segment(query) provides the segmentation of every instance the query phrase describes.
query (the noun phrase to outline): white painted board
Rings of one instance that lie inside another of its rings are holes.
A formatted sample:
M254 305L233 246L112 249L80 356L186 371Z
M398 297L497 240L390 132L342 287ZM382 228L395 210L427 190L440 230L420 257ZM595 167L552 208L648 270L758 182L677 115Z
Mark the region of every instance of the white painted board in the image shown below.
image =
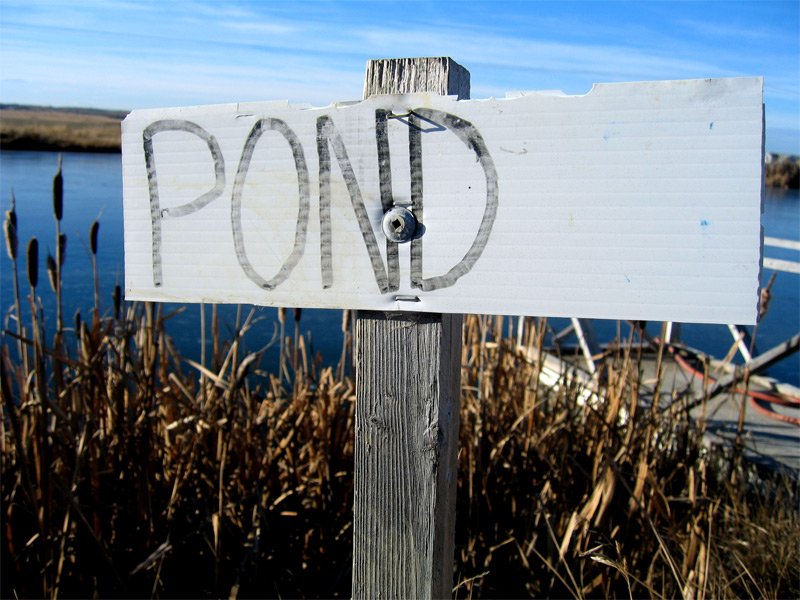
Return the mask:
M762 234L760 224L763 182L763 82L761 77L595 85L587 95L523 94L516 98L462 101L428 94L374 97L362 102L315 108L268 102L133 111L122 124L126 299L437 312L511 314L749 324L756 321ZM380 226L386 206L407 205L421 223L416 240L398 245L387 241Z

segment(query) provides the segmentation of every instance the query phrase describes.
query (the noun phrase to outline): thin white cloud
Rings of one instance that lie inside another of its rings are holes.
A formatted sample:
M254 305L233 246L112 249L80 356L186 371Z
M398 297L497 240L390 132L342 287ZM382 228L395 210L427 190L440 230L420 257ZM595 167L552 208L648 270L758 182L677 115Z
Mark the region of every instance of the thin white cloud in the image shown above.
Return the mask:
M295 25L291 25L283 23L269 22L262 21L256 22L242 22L238 21L223 21L218 24L221 28L227 29L239 33L243 32L259 34L275 35L279 35L283 36L292 34L296 34L301 30Z
M449 50L451 55L464 62L554 72L581 73L594 76L605 76L614 79L645 76L654 77L698 74L721 71L718 67L705 60L694 59L618 45L551 42L510 37L461 35L457 30L432 32L425 30L399 31L382 28L375 28L355 33L369 46L383 50L399 49L398 55L407 54L414 49Z
M700 38L707 38L711 37L742 41L746 40L771 44L792 44L797 45L797 39L792 39L792 35L777 30L773 27L768 27L749 24L734 24L718 20L703 19L703 20L677 19L672 22L677 26L688 30Z

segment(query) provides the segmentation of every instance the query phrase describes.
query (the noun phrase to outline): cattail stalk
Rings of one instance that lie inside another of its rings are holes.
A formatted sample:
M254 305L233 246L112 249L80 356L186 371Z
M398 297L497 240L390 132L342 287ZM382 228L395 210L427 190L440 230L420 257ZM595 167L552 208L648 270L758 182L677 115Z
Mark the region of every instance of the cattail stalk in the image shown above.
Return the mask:
M18 339L17 342L18 354L22 361L25 373L28 373L28 356L27 349L22 340L25 334L22 324L21 304L17 261L18 257L18 241L17 218L15 207L15 197L12 189L9 210L5 212L4 230L7 252L12 264L12 270L14 297Z
M278 315L277 313L280 328L279 359L279 379L282 383L286 367L286 357L287 351L285 333L285 325L286 309L283 307L278 307Z
M56 232L56 246L55 269L54 273L56 282L53 286L56 294L57 322L56 338L60 340L63 329L61 278L61 270L64 260L62 253L62 244L65 251L66 239L65 236L62 243L61 223L63 216L63 191L62 158L59 153L57 172L53 180L53 210L55 218Z
M53 204L54 216L59 223L63 217L63 187L62 164L62 157L59 153L58 160L57 172L55 175L53 181Z
M346 364L348 351L348 347L350 343L350 321L351 311L345 308L342 312L342 323L341 328L343 339L342 346L342 350L337 371L337 378L340 380L344 379L346 372Z
M53 344L53 367L55 378L55 392L57 397L62 388L63 380L60 357L63 349L62 342L62 331L60 327L57 327ZM48 252L46 260L46 268L51 288L55 293L58 298L60 295L60 280L58 274L58 269L57 260Z
M294 337L292 365L295 378L295 383L294 387L297 388L297 373L299 366L299 361L298 350L300 333L299 324L302 312L302 308L293 308L294 326Z
M219 365L220 358L219 351L219 331L218 308L218 304L212 304L212 350L213 354L212 359L214 368L217 369Z
M17 218L15 208L15 197L12 189L11 193L10 208L5 214L6 218L4 224L4 231L5 235L7 252L9 257L12 261L16 261L18 252Z
M201 337L200 360L200 364L204 367L206 367L206 330L205 307L205 302L200 302L200 329ZM206 378L205 373L201 371L200 381L201 397L201 401L204 405L206 401Z
M77 309L74 316L74 329L78 352L79 360L82 355L83 342L82 341L82 319L80 309Z
M31 288L31 301L33 301L35 297L35 289L38 284L38 240L34 237L29 242L27 248L27 269L28 281Z
M205 303L201 301L199 305L200 311L200 339L201 343L200 354L200 364L205 367L206 365L206 328L205 307Z
M57 276L57 269L56 260L48 251L46 262L46 266L49 280L52 290L56 293L58 293L59 283Z
M49 546L48 542L50 517L50 473L49 416L47 392L43 322L38 315L36 289L38 282L38 240L32 237L27 246L27 267L28 281L31 289L30 296L31 321L33 344L35 394L40 410L37 423L38 463L38 474L40 533L43 537L43 565L50 565ZM49 596L49 569L45 567L42 578L44 596Z
M771 289L777 277L777 271L772 273L772 274L766 286L761 289L759 300L759 315L758 320L753 329L750 341L749 351L752 356L755 352L755 346L758 333L761 322L768 312L770 302L772 298L772 294Z
M121 317L122 309L122 294L120 285L115 285L112 295L112 299L114 308L114 319L118 321Z
M62 267L65 262L66 257L67 239L66 234L62 232L59 236L58 251L59 267Z
M99 222L95 220L92 224L90 230L90 245L92 266L93 278L94 302L94 307L93 320L96 324L99 318L99 281L97 265L98 238Z

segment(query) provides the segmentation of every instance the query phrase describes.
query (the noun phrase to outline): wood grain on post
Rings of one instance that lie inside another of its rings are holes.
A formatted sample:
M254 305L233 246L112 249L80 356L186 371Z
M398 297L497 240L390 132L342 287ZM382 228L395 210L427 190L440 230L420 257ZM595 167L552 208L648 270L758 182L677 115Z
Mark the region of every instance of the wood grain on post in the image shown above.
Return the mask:
M428 92L443 95L456 95L459 100L470 99L470 76L469 71L448 57L437 57L435 58L409 58L378 60L370 60L367 64L364 89L364 98L374 95Z
M452 596L462 331L463 315L360 312L356 319L355 362L357 401L356 405L353 598L443 598ZM469 72L449 58L369 60L365 81L365 95L426 92L469 98Z

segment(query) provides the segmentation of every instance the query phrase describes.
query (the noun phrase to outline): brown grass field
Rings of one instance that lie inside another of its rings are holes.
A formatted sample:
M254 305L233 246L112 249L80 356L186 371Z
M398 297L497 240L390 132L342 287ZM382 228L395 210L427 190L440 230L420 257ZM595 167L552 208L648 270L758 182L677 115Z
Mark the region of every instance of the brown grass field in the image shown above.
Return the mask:
M18 150L85 151L94 152L120 152L120 123L125 114L120 112L73 109L53 109L30 107L16 107L2 106L0 110L0 148Z
M6 250L12 261L16 297L2 324L0 462L1 597L349 597L351 578L355 385L347 370L352 352L348 312L344 312L342 360L327 366L309 352L299 311L279 311L280 328L295 326L295 335L280 336L281 372L265 372L259 368L260 354L241 343L252 319L243 308L227 339L214 311L208 332L214 349L204 364L187 362L174 349L167 328L169 316L160 305L123 302L118 286L106 313L97 299L67 323L60 322L60 250L39 274L38 242L18 240L13 209L5 217ZM463 332L461 416L454 597L800 598L800 516L797 477L761 471L743 459L741 447L711 448L702 443L704 424L689 417L689 398L675 397L669 409L647 401L635 331L608 354L595 402L577 402L583 390L566 376L553 386L539 384L546 319L526 319L522 346L504 335L502 318L468 315ZM42 322L40 297L55 293L59 309L55 322ZM90 251L97 256L96 225L87 226ZM60 185L54 185L54 214L61 215ZM34 309L29 319L21 319L23 301Z

